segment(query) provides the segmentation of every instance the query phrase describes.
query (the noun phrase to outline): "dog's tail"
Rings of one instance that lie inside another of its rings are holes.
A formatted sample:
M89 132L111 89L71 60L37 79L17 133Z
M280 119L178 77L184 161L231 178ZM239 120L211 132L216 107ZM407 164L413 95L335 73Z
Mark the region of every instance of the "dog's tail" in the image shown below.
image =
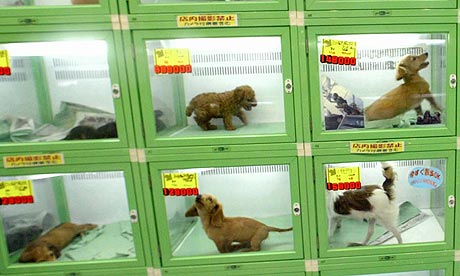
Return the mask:
M194 110L194 106L191 104L189 104L186 109L186 116L190 117Z
M267 230L271 232L273 231L274 232L283 232L292 231L293 229L293 227L287 228L279 228L275 227L267 226Z
M387 194L390 200L393 200L395 197L394 184L396 177L396 172L394 172L393 168L389 163L383 162L382 161L383 176L385 177L385 181L383 182L382 186L384 190Z

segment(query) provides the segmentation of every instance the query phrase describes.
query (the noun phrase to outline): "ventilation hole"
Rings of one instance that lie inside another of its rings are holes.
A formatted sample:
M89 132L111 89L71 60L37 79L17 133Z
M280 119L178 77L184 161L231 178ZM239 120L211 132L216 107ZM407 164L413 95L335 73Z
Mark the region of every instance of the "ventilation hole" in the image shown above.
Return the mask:
M55 71L55 76L57 80L66 80L85 79L105 79L109 77L109 72L106 70L67 70L63 71Z
M231 167L215 168L207 170L201 172L201 175L217 175L240 174L246 174L265 173L288 172L289 172L289 166L287 165L269 165L265 166L251 166L235 167Z
M193 66L193 76L205 76L226 75L238 75L271 74L278 74L282 73L282 65L255 65L253 66L235 66L213 67L203 67Z
M111 172L106 172L86 173L80 173L72 174L71 177L72 180L97 180L116 179L123 178L125 174L121 171L109 171Z
M12 75L8 76L0 76L0 82L25 82L27 79L27 74L23 72L14 72L14 68L12 68Z

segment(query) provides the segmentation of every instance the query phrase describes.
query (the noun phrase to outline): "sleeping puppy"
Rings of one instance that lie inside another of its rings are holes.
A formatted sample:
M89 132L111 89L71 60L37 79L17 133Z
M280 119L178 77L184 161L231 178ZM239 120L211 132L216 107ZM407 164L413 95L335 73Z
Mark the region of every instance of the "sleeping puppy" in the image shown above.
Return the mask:
M247 125L247 119L245 114L242 109L249 111L258 104L255 96L255 92L250 86L245 85L237 87L233 90L221 93L203 93L196 96L192 99L186 109L186 115L190 117L193 113L195 114L194 118L198 125L205 131L217 129L217 126L210 123L212 118L223 118L224 125L226 130L234 130L237 128L233 125L232 120L233 116L237 116L241 120L243 124Z
M340 227L341 218L351 218L361 220L366 220L369 222L367 235L362 243L349 243L349 246L363 245L367 245L374 232L375 222L383 226L395 236L400 245L402 241L401 235L396 225L399 214L399 209L394 203L395 196L393 188L396 174L393 170L392 166L386 163L382 163L383 175L385 179L381 187L378 185L367 185L358 190L349 190L344 192L332 191L327 191L327 208L329 223L328 228L329 240L331 240L335 230Z
M220 253L226 253L235 251L241 249L245 251L260 251L262 241L266 239L271 231L282 232L291 231L293 227L289 228L283 229L268 226L260 222L250 218L240 217L225 217L223 213L223 208L221 204L214 195L209 194L197 195L195 202L188 210L185 215L187 217L199 216L204 229L208 237L214 241Z
M98 225L90 224L79 225L68 222L57 226L45 234L39 237L27 246L20 256L19 259L20 262L35 262L54 261L60 257L60 251L64 248L78 235L82 235L86 231L96 228Z
M428 82L421 77L417 72L429 65L428 59L428 53L424 53L418 56L410 55L405 55L396 67L396 80L400 80L403 79L404 83L390 91L378 99L365 109L365 117L367 121L389 119L413 109L415 109L418 116L423 116L421 105L421 103L424 99L428 100L432 108L437 111L441 110L435 101L430 91Z

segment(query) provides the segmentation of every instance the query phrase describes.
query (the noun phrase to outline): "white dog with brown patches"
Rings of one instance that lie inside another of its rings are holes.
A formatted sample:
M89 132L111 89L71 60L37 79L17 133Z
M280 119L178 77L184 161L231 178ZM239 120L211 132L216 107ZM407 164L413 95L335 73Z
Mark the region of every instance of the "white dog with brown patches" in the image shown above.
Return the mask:
M328 229L329 239L330 241L335 231L340 225L342 218L351 218L359 220L367 220L369 224L367 235L362 243L349 243L349 246L367 245L374 232L376 222L392 232L400 245L402 241L401 235L396 225L399 214L399 208L394 203L395 196L393 187L396 175L391 165L387 163L382 163L383 173L385 180L380 188L380 185L367 185L358 190L338 191L327 191L327 209L329 222Z

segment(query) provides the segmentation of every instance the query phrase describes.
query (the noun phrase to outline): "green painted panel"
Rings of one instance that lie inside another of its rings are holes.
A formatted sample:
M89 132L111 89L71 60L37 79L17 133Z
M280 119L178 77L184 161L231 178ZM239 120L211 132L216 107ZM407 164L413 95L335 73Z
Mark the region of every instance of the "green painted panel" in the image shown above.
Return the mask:
M389 1L376 1L354 0L343 1L337 0L304 0L306 10L328 10L337 9L341 10L360 9L396 9L419 8L423 9L428 8L438 9L455 8L457 7L457 1L451 0L413 0L405 1L401 0Z

